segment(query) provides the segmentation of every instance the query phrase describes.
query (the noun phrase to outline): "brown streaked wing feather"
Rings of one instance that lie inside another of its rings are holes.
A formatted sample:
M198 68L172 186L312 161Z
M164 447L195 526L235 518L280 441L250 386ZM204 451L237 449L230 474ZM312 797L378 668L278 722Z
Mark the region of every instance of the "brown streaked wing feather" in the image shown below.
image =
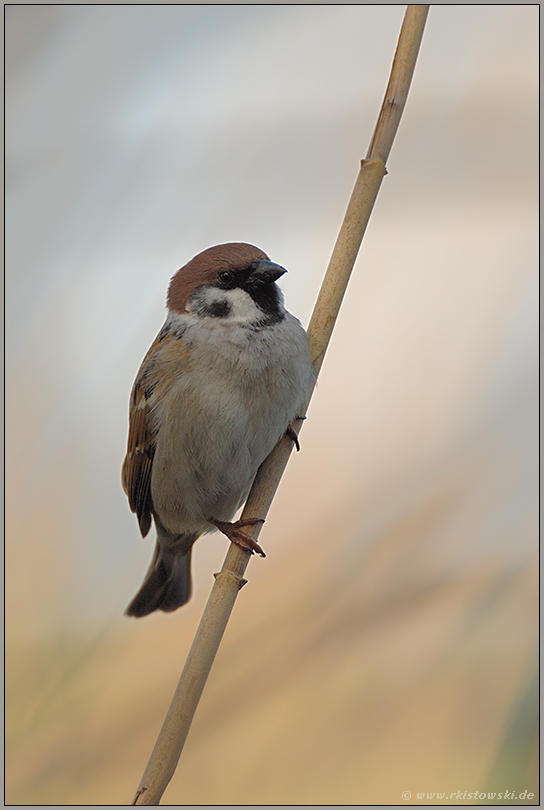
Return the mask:
M153 458L155 450L155 432L151 427L149 410L142 393L142 399L137 407L132 410L130 421L127 454L123 464L122 476L123 486L128 497L131 510L137 514L141 532L144 538L151 527L151 517L153 506L151 496L151 475Z
M153 511L153 505L151 493L151 477L158 429L152 412L155 405L162 400L175 380L190 367L190 353L178 335L165 326L157 337L144 358L131 394L131 398L127 454L123 464L122 473L123 488L128 496L131 510L137 514L142 535L146 536L150 528Z
M146 355L140 369L131 394L128 443L127 452L122 469L122 481L124 490L128 497L131 510L137 514L141 532L144 537L149 533L153 508L151 493L151 477L157 430L151 416L151 406L157 370L156 365L156 356L160 346L166 335L163 329L157 337Z

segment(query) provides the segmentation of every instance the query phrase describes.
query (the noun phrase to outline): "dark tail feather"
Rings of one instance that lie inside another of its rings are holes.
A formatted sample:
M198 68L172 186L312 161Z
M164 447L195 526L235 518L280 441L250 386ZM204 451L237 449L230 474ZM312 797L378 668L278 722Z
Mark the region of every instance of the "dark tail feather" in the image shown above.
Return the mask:
M138 617L143 617L157 610L172 612L189 601L192 589L190 569L192 545L184 554L176 553L163 547L157 542L152 562L140 589L126 610L126 615Z

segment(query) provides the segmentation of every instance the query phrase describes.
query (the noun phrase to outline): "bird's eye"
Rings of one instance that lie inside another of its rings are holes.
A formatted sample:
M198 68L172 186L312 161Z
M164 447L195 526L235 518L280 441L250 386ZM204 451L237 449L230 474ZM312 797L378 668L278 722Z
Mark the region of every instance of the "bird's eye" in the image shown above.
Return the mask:
M218 277L221 283L226 286L231 285L234 279L234 274L230 271L227 270L218 272Z

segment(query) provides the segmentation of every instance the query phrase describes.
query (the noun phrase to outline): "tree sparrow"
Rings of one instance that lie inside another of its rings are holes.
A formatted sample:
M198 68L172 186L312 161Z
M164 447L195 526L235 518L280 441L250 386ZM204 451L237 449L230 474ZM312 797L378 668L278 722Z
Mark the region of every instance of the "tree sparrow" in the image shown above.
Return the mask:
M173 611L187 602L191 594L190 562L192 546L199 536L217 528L242 548L265 555L261 548L241 529L258 520L229 522L247 497L258 468L285 433L307 405L316 380L310 360L306 334L299 321L284 309L282 294L275 282L287 271L256 247L242 242L213 246L194 257L172 277L168 292L166 322L143 360L131 393L128 445L121 476L131 509L137 515L142 536L147 536L153 517L158 535L154 555L142 586L125 613L139 618L156 610Z

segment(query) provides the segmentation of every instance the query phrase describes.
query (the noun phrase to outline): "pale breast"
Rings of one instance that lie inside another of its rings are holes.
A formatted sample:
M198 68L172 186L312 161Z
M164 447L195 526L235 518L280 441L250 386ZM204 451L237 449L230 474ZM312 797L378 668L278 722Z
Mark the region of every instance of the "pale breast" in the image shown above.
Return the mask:
M186 373L180 375L163 402L152 476L152 495L154 507L170 531L212 530L205 522L210 517L228 521L245 499L258 468L310 397L315 377L308 357L306 335L297 320L289 315L280 323L260 331L237 328L209 329L199 324L183 332L183 351L189 352L190 358Z

